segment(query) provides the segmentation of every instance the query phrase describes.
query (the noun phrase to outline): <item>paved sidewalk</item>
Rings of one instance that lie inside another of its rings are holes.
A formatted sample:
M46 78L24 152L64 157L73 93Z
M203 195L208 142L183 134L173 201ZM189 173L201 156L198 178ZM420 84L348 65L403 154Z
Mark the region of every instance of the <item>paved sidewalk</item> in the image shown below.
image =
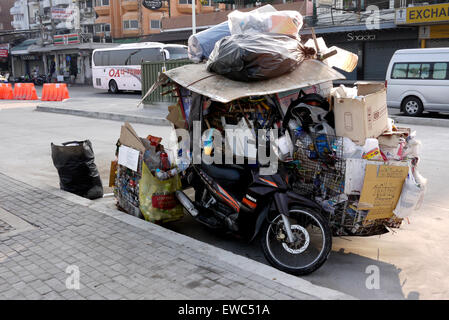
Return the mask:
M309 282L278 271L272 268L203 243L119 212L101 212L80 203L91 204L93 202L59 191L51 192L25 184L0 173L0 213L10 217L8 223L3 222L0 237L0 299L307 299L352 298L336 291L313 285ZM75 265L80 269L80 290L70 290L66 288L66 279L71 275L66 272L66 267ZM29 225L10 233L6 224ZM273 275L278 279L267 278ZM78 199L75 203L69 199Z
M136 107L140 99L137 97L134 99L127 98L98 95L98 97L89 97L89 99L81 97L71 98L61 102L39 102L35 111L55 113L79 116L107 120L126 121L136 123L140 123L152 125L169 125L170 123L166 118L168 111L167 107L172 104L168 102Z

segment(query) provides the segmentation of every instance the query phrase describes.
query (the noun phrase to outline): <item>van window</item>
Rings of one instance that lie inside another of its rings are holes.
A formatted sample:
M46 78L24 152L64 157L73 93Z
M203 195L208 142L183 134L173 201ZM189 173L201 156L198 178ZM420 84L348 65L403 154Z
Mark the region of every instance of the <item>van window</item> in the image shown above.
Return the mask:
M420 70L421 64L410 64L409 63L408 68L407 78L420 78Z
M446 79L447 69L447 63L436 63L434 64L433 75L432 79Z
M426 63L425 65L424 62L421 66L421 79L428 79L430 75L430 63Z
M429 63L395 63L391 75L391 79L446 79L447 75L447 71L448 63L443 62Z
M394 65L391 77L396 79L397 78L406 78L408 64L400 63L398 63Z

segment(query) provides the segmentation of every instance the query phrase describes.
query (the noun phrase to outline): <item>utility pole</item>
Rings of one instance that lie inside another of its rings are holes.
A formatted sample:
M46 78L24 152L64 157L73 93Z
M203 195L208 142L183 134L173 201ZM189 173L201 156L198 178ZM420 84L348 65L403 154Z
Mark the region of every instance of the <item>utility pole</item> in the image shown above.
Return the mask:
M192 34L196 34L196 0L192 0Z
M27 0L26 3L27 16L28 26L28 30L31 30L30 22L30 18L29 5L29 0Z
M49 0L50 6L50 16L51 26L51 30L50 32L52 40L53 40L53 37L55 33L55 25L52 12L53 6L53 1L51 0Z

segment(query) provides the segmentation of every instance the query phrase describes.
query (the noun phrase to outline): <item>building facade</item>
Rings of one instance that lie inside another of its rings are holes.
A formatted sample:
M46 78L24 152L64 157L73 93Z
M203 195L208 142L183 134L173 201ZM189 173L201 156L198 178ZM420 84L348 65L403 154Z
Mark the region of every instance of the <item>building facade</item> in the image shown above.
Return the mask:
M95 0L95 10L98 16L96 20L95 33L96 35L106 39L129 38L137 38L146 35L160 33L162 26L162 19L186 15L191 16L192 9L191 0L172 0L164 1L132 0ZM197 14L209 13L226 7L222 4L214 4L213 0L202 0L197 2L196 10Z
M0 31L4 31L13 29L12 26L13 17L10 14L10 10L14 5L15 0L3 0L1 1L0 2Z
M357 67L353 72L349 73L342 72L351 83L357 80L365 80L384 81L389 62L395 51L401 49L449 46L449 4L444 1L395 0L385 1L371 0L353 1L337 0L316 8L317 17L308 17L308 27L313 26L317 36L323 37L328 46L335 45L357 54L359 59ZM301 31L302 37L310 37L311 29L307 27Z

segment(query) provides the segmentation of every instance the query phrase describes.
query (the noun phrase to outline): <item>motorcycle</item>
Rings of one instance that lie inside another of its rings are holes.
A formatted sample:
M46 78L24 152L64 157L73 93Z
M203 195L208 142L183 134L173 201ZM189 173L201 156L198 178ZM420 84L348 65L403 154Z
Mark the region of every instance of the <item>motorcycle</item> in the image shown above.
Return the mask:
M320 212L321 208L318 204L304 196L293 192L288 183L288 173L281 170L277 173L272 175L260 175L257 169L249 167L234 165L208 165L203 163L199 165L191 165L184 174L185 183L195 188L195 200L191 201L183 191L177 191L176 196L188 213L197 221L213 229L226 230L252 242L260 234L260 243L264 254L269 263L280 270L296 275L305 275L311 273L317 269L326 261L332 246L332 237L329 225Z
M48 79L49 78L45 75L37 75L39 76L34 76L32 79L32 80L35 85L39 85L40 86L44 84L45 83L49 82Z

